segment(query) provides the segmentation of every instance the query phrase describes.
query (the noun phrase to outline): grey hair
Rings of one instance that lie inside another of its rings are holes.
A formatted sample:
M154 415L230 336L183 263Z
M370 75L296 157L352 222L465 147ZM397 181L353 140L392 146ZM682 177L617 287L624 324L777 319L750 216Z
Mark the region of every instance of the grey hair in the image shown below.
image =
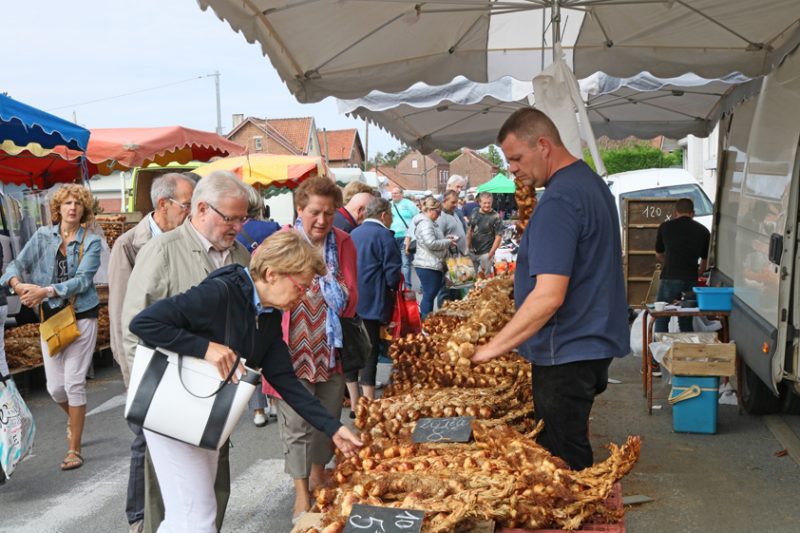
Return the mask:
M462 176L457 174L454 174L450 176L450 177L447 181L446 185L449 186L457 184L462 184L460 185L465 186L467 182L466 178Z
M249 201L249 186L242 181L237 175L229 171L218 170L201 179L197 185L194 191L191 202L191 211L192 215L196 214L200 202L208 204L213 204L218 203L221 198L228 198L243 199Z
M454 197L458 200L459 194L459 193L453 190L447 190L443 195L443 201L449 198Z
M478 194L478 201L480 202L481 199L486 198L490 199L491 201L493 198L493 197L492 193L484 191Z
M248 190L248 218L259 220L263 218L264 208L264 199L257 189L247 184L245 184Z
M382 213L391 211L391 203L385 199L377 197L374 197L370 199L365 208L365 218L369 218L378 219Z
M195 184L190 178L180 173L167 173L153 180L150 193L151 201L154 209L157 207L159 199L174 199L175 194L177 187L179 181L184 181L189 184L194 188Z

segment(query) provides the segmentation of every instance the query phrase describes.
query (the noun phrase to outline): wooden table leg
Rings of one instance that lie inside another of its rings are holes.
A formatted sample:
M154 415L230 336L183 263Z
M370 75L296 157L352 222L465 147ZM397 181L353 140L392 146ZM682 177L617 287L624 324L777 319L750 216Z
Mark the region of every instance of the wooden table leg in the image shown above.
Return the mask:
M653 371L651 359L652 359L649 348L649 341L653 336L653 332L655 324L655 320L653 320L648 328L648 348L646 364L647 390L647 402L648 414L652 416L653 394Z
M642 349L642 370L641 368L642 380L643 395L645 398L647 393L646 368L647 365L646 360L649 354L649 345L647 335L648 329L647 329L649 310L645 305L642 316L643 319L642 324L642 340L643 344Z

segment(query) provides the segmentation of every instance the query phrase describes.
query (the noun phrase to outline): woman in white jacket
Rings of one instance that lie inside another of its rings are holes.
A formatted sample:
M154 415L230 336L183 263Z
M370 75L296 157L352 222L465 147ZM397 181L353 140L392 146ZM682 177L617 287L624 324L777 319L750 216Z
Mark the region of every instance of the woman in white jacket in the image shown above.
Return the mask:
M441 289L444 281L444 272L446 268L446 257L450 246L454 244L457 237L453 236L444 236L442 231L436 223L442 211L441 202L429 196L424 200L422 206L422 213L414 229L417 245L416 254L413 261L413 265L422 286L423 295L420 307L420 312L422 319L433 310L434 299Z

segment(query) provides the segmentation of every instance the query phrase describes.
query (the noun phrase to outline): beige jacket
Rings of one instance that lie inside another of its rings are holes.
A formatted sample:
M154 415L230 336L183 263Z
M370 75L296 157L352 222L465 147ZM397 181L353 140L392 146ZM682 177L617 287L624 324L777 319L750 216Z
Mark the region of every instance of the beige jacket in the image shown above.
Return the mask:
M151 239L140 251L128 282L128 287L122 311L122 324L124 335L124 348L128 365L132 369L138 338L129 331L129 325L133 318L143 309L158 300L185 292L205 279L207 275L216 269L188 220L174 230ZM233 262L247 266L250 260L250 254L242 244L235 240L231 253Z
M152 213L142 219L135 227L130 229L117 239L111 251L108 269L109 279L109 287L108 306L110 326L110 340L111 348L114 358L120 366L125 386L129 385L130 371L124 349L123 342L122 313L128 282L135 263L138 252L153 237L150 222Z

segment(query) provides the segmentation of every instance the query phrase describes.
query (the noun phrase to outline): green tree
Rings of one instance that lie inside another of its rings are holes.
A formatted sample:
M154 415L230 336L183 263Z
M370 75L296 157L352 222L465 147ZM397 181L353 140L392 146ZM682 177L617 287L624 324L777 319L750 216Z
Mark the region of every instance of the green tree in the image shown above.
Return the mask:
M599 151L600 155L609 175L627 171L654 168L666 168L682 165L682 152L678 151L670 153L665 153L659 149L645 144L631 146ZM592 169L597 170L589 150L584 150L584 160L590 165Z
M499 150L494 144L488 146L488 148L482 152L479 152L479 156L480 155L489 161L494 165L498 167L500 174L508 175L507 169L506 162Z
M449 151L443 151L438 149L434 151L443 158L449 163L453 161L456 158L462 154L461 150Z

